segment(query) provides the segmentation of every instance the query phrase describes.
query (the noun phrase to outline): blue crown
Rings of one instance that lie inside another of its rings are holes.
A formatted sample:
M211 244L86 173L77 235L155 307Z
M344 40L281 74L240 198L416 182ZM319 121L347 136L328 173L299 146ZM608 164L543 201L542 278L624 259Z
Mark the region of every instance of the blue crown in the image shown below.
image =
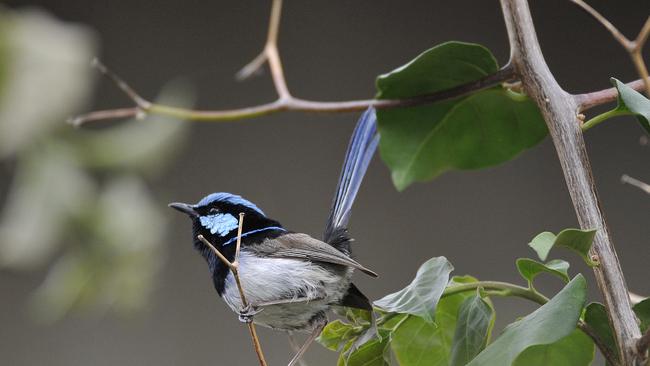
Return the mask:
M238 195L233 194L224 192L219 192L217 193L213 193L206 196L197 203L197 206L206 206L212 203L217 201L226 202L235 205L241 205L251 209L255 211L264 216L265 216L264 212L258 207L254 204Z

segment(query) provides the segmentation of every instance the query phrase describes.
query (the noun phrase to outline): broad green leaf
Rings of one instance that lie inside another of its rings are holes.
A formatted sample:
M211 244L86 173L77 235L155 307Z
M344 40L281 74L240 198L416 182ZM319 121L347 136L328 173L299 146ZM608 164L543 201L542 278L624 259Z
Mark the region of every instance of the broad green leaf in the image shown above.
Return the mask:
M435 257L424 263L418 270L414 280L410 284L400 291L390 294L374 302L374 305L385 312L404 313L415 315L422 318L429 323L433 323L436 306L449 280L449 275L454 268L445 257Z
M618 105L615 110L621 112L629 112L632 114L636 115L639 122L646 132L650 134L650 101L645 96L629 87L615 78L610 78L611 82L618 89Z
M537 253L542 262L546 260L550 251L554 247L565 247L579 254L589 266L595 266L599 264L590 259L589 251L596 233L596 229L589 230L571 229L565 229L556 235L550 232L543 232L534 237L529 244Z
M511 159L522 151L539 143L547 134L547 128L536 106L531 101L513 97L501 88L492 88L469 96L431 104L403 108L383 109L377 110L378 126L381 135L380 148L382 158L392 171L393 182L400 191L415 181L429 180L450 169L476 169L498 164ZM490 51L480 45L457 42L447 42L429 49L407 64L377 78L378 99L405 98L436 92L479 79L498 71L498 66Z
M317 339L318 342L325 347L333 351L340 351L343 346L350 340L355 333L353 327L337 319L337 320L328 323Z
M495 313L493 308L477 294L474 296L466 299L462 304L459 311L458 316L451 354L451 360L450 365L455 366L461 366L465 365L484 349L489 339L490 332L495 320Z
M633 309L640 321L640 327L642 332L646 332L650 325L650 298L647 298L633 306Z
M618 357L618 349L616 346L615 340L609 321L606 309L604 305L600 303L591 303L585 308L584 319L585 323L591 327L591 328L616 357ZM640 321L640 328L642 332L645 332L648 328L650 324L650 297L634 305L633 309Z
M618 350L616 346L615 339L610 326L606 310L603 304L594 302L589 304L585 309L584 316L584 321L596 334L611 352L614 356L618 357Z
M594 343L582 330L576 329L569 335L553 343L549 344L532 346L523 351L515 360L512 366L546 366L550 365L557 366L587 366L591 364L594 356Z
M559 277L568 283L569 279L568 272L569 263L562 260L551 260L545 264L528 258L521 258L516 261L517 268L523 278L528 281L529 285L532 285L534 278L543 272L549 273Z
M529 347L553 343L569 335L576 329L576 325L581 313L586 297L586 282L583 276L579 274L571 281L555 296L547 303L532 313L508 326L500 336L468 364L473 366L482 365L511 365L518 356Z
M461 305L468 298L475 296L475 292L469 291L443 297L440 301L435 312L435 323L428 323L420 317L409 315L392 334L391 348L400 366L449 366L451 359L451 349L457 325L457 319ZM463 283L476 282L474 278L466 276L464 277L454 277L450 283L450 286Z

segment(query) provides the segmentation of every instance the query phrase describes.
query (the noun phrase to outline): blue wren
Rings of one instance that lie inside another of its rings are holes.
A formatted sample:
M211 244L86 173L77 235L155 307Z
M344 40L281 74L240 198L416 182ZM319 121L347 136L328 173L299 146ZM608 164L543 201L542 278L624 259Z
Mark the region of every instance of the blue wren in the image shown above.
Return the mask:
M363 178L377 146L379 137L376 131L375 111L369 108L359 120L350 141L322 241L305 234L288 230L277 221L268 217L257 205L239 196L228 193L211 193L195 204L173 203L169 206L186 214L192 219L194 247L207 261L215 289L231 309L239 314L242 320L251 319L256 324L280 330L311 332L311 336L291 363L295 362L327 323L326 312L334 305L372 310L368 300L351 281L352 271L357 269L373 277L377 275L351 258L351 240L347 228L353 203ZM230 269L196 236L202 235L230 261L235 257L239 213L244 213L239 262L239 274L245 295L251 306L245 310L242 306L239 293Z

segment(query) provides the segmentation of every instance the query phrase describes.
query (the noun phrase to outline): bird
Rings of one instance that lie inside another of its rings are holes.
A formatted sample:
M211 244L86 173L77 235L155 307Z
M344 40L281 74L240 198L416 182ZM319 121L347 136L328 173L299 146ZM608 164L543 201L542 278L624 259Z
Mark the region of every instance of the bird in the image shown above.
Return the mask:
M369 300L351 281L353 271L358 270L372 277L378 277L376 273L362 265L352 258L351 244L353 240L348 231L348 227L352 206L379 141L376 124L376 116L374 108L369 108L361 116L350 139L330 211L321 241L305 233L292 231L268 216L254 203L236 194L221 192L209 194L195 204L175 202L168 205L187 215L192 221L193 246L206 260L215 290L231 310L239 314L239 320L282 331L310 333L307 340L288 365L295 364L326 325L328 320L327 313L334 306L350 307L371 311L372 307ZM235 255L240 213L244 214L241 238L241 250L238 259L241 286L249 306L243 306L233 273L198 236L203 236L227 259L232 262Z

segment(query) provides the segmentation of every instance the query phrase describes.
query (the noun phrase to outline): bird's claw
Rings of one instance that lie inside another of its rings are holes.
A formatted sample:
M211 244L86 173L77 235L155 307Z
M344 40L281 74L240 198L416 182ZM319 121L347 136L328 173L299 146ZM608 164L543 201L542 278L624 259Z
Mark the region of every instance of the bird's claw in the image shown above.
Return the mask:
M253 321L253 317L265 309L261 308L249 304L246 306L241 308L238 314L239 316L239 320L244 323L250 323Z

